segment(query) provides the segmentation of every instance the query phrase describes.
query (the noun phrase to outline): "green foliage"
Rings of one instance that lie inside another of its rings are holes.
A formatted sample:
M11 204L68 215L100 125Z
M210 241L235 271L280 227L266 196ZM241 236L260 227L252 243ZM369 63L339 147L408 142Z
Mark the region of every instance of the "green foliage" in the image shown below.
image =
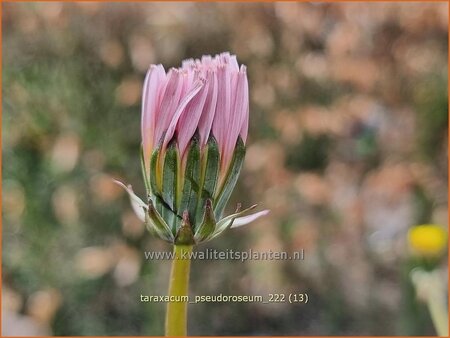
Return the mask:
M290 148L287 153L286 164L287 167L295 171L307 170L318 171L322 171L326 166L328 162L328 155L330 150L331 142L330 137L323 134L315 136L305 133L300 143L295 147Z
M431 161L435 161L443 150L445 137L448 136L448 94L447 90L448 86L447 71L437 74L433 74L429 76L415 88L415 105L417 109L419 126L418 131L418 140L422 157Z

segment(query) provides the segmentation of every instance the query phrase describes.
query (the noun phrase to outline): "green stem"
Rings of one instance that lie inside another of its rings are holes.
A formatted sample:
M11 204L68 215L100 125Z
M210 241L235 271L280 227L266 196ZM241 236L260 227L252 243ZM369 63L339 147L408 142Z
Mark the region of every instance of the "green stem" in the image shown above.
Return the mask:
M428 301L428 306L430 313L431 318L435 327L438 336L444 337L448 337L449 330L448 329L448 315L446 309L446 305L444 301L445 297L444 295L441 295L441 298L434 297L430 297Z
M444 283L444 279L440 271L436 270L429 272L420 269L412 270L411 277L417 293L422 295L428 307L432 321L435 327L438 336L448 337L449 330L448 323L448 312L445 300L446 296L446 286Z
M181 296L188 296L188 292L190 268L190 254L194 246L190 245L174 245L174 258L172 264L168 294L171 299L174 300L167 303L167 308L165 326L165 336L187 336L187 301L181 300Z
M430 291L430 294L427 300L427 303L431 318L435 327L438 336L447 337L449 333L448 322L448 317L447 306L445 300L445 292L441 280L437 279L439 276L435 275L433 276L434 282Z

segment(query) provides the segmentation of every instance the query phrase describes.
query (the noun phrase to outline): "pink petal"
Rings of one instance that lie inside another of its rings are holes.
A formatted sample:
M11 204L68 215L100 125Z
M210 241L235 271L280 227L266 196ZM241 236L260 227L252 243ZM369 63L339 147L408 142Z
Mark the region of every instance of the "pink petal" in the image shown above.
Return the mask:
M217 140L220 152L223 153L225 146L226 138L226 130L228 127L227 123L228 123L231 107L231 75L228 67L223 66L219 66L217 70L218 76L218 92L216 114L215 113L212 129L213 134Z
M210 67L212 62L212 57L209 55L204 55L201 60L202 64L208 67Z
M244 121L241 128L240 133L241 139L242 139L244 144L246 144L247 139L248 135L249 121L249 107L247 107L247 112L246 112L244 117Z
M223 154L223 159L222 164L225 171L231 161L233 155L237 140L243 125L247 111L248 103L248 83L245 68L242 68L240 72L236 74L236 80L233 82L235 86L233 90L234 98L227 130L226 139Z
M223 65L228 65L230 60L230 53L228 52L224 52L220 54L220 60Z
M217 76L215 72L209 71L207 75L208 87L208 96L205 103L204 107L203 112L199 121L198 125L200 140L201 147L205 146L208 140L214 118L216 110L218 93L218 89Z
M269 212L269 210L264 210L247 216L235 218L231 227L232 228L241 227L239 226L245 225L259 218L268 214Z
M178 121L181 115L188 104L199 92L204 85L204 82L200 81L197 81L193 88L187 94L181 101L175 113L172 118L165 134L163 143L162 147L162 151L166 150L167 145L173 137Z
M163 88L165 80L165 72L162 65L152 65L148 71L144 83L142 101L141 126L142 142L144 150L144 159L147 166L153 145L153 139L155 132L156 116L159 105L159 98L162 87Z
M245 90L246 102L244 105L244 110L240 112L244 115L240 116L242 117L242 121L241 128L239 134L245 145L247 138L248 134L249 118L249 99L248 80L246 75L245 76ZM246 68L244 65L241 65L241 69L240 72L242 72L246 74Z
M195 81L198 80L200 71L190 68L188 69L183 71L182 74L183 87L181 97L182 98L191 90Z
M209 90L209 86L206 81L202 87L197 95L187 104L178 121L177 128L177 138L180 155L183 159L184 153L189 143L197 128L207 97Z
M160 107L158 114L156 118L156 130L155 135L154 144L158 143L166 130L169 126L175 114L180 101L184 83L183 82L183 77L180 71L172 68L167 75L167 84L164 92L162 96Z
M182 67L180 68L187 70L193 68L195 66L195 62L194 59L190 58L190 59L183 60L182 63Z
M231 55L230 58L229 62L231 67L233 71L238 72L239 70L239 68L237 60L236 55Z

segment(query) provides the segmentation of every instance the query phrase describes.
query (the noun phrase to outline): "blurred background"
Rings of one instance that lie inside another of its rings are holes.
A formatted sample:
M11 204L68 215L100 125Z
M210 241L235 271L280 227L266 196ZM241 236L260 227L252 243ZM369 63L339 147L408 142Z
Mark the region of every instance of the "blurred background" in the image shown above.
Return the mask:
M2 126L2 168L3 274L2 307L4 335L163 335L164 304L140 303L140 295L166 295L170 264L166 261L145 261L144 250L172 250L168 244L150 236L135 216L123 191L112 183L111 176L132 184L138 195L145 196L139 158L141 86L150 63L178 66L182 59L231 50L248 68L251 99L250 131L246 161L228 210L239 201L245 206L256 203L272 212L266 217L196 248L272 251L306 250L304 261L193 261L190 295L264 295L270 293L308 292L309 304L216 303L189 305L189 334L198 335L436 335L425 301L416 291L410 277L413 269L437 272L445 286L441 300L447 300L447 240L432 254L412 251L407 234L412 225L434 223L447 229L448 55L448 3L438 3L62 3L3 3ZM436 242L421 235L420 239L433 249Z

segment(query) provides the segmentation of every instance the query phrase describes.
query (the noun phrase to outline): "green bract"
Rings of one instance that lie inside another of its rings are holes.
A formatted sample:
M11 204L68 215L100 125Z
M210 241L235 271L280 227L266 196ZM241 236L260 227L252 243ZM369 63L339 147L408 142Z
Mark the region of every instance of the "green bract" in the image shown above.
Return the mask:
M220 167L220 156L217 143L214 137L210 136L204 149L200 150L199 137L195 134L191 141L184 161L180 158L175 141L170 142L165 151L161 154L161 146L156 147L151 157L150 171L146 173L143 165L145 185L147 189L148 199L148 208L146 208L146 224L150 231L165 240L177 244L193 244L214 238L232 225L234 219L252 208L236 213L220 221L224 209L236 184L245 156L245 147L240 137L238 138L231 162L223 177L219 177Z

